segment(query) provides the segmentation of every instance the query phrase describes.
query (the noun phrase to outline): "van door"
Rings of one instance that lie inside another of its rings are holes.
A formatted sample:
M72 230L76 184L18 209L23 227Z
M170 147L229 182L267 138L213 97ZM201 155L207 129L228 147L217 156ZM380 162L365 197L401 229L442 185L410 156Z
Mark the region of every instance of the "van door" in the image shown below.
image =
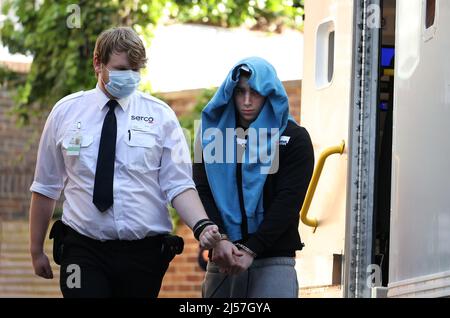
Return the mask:
M311 136L314 148L316 164L320 154L325 148L338 145L343 139L348 144L350 109L352 98L353 0L305 0L304 51L304 72L302 86L301 125L307 129ZM333 155L328 158L324 167L307 216L318 219L319 225L314 233L311 227L300 225L300 233L305 246L297 260L297 268L300 291L300 297L343 297L342 265L345 243L348 165L347 151L342 155Z
M450 197L449 193L450 185L449 160L450 154L449 129L450 125L450 60L447 55L450 50L450 38L447 33L450 28L450 2L445 0L397 0L397 13L394 105L393 127L392 182L389 279L388 297L442 297L450 295Z

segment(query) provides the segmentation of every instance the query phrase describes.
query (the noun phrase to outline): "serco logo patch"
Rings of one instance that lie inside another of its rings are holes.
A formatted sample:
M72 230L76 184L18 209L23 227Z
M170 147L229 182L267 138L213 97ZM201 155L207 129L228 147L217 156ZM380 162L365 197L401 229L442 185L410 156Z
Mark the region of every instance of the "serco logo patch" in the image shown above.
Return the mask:
M153 123L154 119L153 117L149 116L138 116L132 115L131 118L132 121L143 121L149 123Z

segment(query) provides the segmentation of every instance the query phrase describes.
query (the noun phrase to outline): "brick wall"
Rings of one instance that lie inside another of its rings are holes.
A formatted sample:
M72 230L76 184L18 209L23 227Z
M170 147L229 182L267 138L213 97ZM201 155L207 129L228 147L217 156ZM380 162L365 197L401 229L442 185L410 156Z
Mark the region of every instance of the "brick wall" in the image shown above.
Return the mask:
M31 63L27 62L8 61L0 60L0 67L3 67L9 70L14 72L19 73L25 74L29 72L31 68Z
M5 219L18 219L26 217L29 205L30 194L28 190L31 184L33 176L37 150L40 134L43 127L43 120L32 119L30 125L25 127L18 127L16 124L16 119L8 113L13 104L11 97L7 92L0 87L0 218Z
M193 235L191 230L185 225L182 222L177 229L177 235L183 237L185 244L183 253L181 255L177 255L171 263L165 275L159 297L164 298L201 298L201 286L205 273L198 264L199 245Z
M301 123L300 112L301 114L301 82L302 81L299 80L295 81L289 81L283 82L283 84L289 97L290 108L290 112L297 122L297 123Z

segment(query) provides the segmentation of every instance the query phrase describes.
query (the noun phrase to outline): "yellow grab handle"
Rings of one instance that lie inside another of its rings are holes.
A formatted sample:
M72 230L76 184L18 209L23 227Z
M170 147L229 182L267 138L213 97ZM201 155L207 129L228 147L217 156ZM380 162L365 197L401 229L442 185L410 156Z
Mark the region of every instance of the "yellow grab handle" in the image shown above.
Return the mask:
M325 162L328 156L337 153L342 154L345 148L345 141L343 140L340 145L328 148L323 151L320 156L317 164L314 170L304 201L301 211L300 210L301 221L306 225L314 228L313 232L315 232L318 225L318 220L315 218L308 218L307 214L317 185Z

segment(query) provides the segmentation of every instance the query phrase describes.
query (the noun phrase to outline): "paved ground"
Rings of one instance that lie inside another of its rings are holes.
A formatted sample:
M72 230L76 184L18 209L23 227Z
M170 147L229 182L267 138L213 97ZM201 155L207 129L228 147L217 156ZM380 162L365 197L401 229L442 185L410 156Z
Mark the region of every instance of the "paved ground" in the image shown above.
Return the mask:
M61 293L59 289L59 267L54 264L52 260L52 250L51 241L46 240L45 250L51 261L53 268L54 277L51 281L35 276L31 263L31 259L28 250L28 223L24 221L15 221L13 222L4 222L0 223L0 297L62 297Z

